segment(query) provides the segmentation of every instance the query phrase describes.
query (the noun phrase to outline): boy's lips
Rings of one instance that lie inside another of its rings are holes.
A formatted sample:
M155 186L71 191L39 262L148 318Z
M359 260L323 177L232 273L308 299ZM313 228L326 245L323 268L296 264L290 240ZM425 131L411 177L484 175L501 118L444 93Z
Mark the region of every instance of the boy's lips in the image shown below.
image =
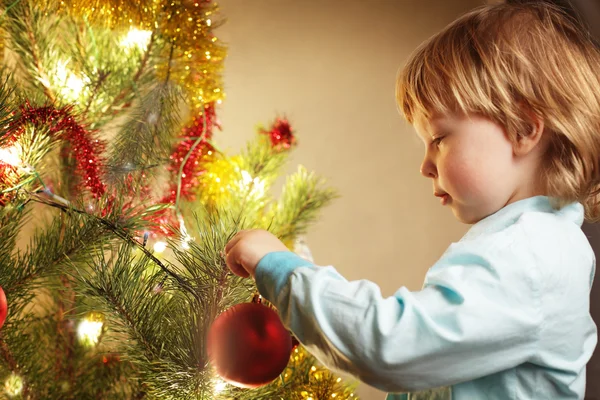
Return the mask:
M434 194L436 197L440 197L440 201L442 205L448 204L447 203L449 199L449 195L447 193L439 192L434 192Z

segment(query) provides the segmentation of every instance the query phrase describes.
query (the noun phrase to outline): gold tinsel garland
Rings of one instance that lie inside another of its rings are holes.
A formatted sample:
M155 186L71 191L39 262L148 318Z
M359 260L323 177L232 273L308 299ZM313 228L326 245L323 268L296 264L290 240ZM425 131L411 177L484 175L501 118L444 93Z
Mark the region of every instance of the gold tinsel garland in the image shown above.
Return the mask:
M242 174L240 166L241 162L241 156L216 158L211 162L207 162L205 171L200 178L200 186L201 202L209 208L218 208L223 206L227 201L231 199L232 194L239 190L238 187L241 180Z
M84 19L92 24L100 24L116 31L135 29L151 31L171 45L166 46L160 58L166 61L156 66L156 71L162 79L168 75L183 88L192 107L198 109L207 103L220 102L224 97L221 76L226 49L212 32L214 27L218 25L217 17L218 5L209 0L141 0L135 1L125 0L42 0L40 5L66 13L78 19Z
M290 358L290 362L279 379L275 381L275 384L283 386L293 381L295 384L294 389L296 394L295 399L310 400L328 399L343 400L355 400L359 398L353 393L355 388L325 368L317 364L315 359L307 353L305 349L299 346L294 349ZM302 371L306 371L307 365L312 365L302 381L298 382L294 375L298 374Z

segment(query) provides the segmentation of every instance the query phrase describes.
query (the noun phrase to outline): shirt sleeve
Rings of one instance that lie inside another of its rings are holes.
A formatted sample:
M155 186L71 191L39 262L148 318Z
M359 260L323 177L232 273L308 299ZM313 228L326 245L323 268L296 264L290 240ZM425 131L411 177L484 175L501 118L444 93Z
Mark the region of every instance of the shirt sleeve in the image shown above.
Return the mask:
M328 368L352 374L365 383L389 392L414 391L449 385L475 379L514 367L527 361L535 353L542 316L538 285L539 277L536 262L513 244L504 246L459 242L453 244L429 271L423 289L413 293L403 286L391 297L383 298L378 286L366 280L348 282L332 267L318 267L290 252L272 252L261 259L256 272L256 282L260 293L278 308L283 322L296 336L303 346Z

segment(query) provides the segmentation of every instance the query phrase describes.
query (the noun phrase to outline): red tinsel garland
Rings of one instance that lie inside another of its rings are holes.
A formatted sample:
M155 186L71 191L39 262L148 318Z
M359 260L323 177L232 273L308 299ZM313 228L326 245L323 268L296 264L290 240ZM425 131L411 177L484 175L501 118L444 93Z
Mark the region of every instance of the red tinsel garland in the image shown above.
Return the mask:
M271 142L272 148L277 151L286 150L290 148L296 144L296 139L294 135L291 127L288 120L284 118L277 118L271 126L269 130L261 129L259 133L269 135Z
M0 189L12 187L18 183L15 179L18 173L17 168L9 164L4 163L0 161ZM4 207L8 203L9 203L14 196L14 192L7 193L0 193L0 207Z
M96 199L106 193L106 187L100 178L101 174L102 160L100 156L105 147L104 143L93 137L93 132L87 130L74 119L70 112L73 107L69 106L59 109L50 106L38 107L33 107L27 102L20 107L20 114L12 124L11 129L14 130L13 136L15 139L23 133L26 124L31 124L37 126L44 126L48 128L50 135L66 140L70 146L70 154L75 158L77 166L74 172L81 177L81 184L87 188Z
M193 150L182 169L180 194L180 198L191 202L195 197L195 191L199 184L199 177L204 171L203 165L209 153L215 150L208 142L212 137L214 128L221 128L216 116L214 104L211 103L205 107L204 115L200 114L195 117L190 126L183 128L180 137L181 141L175 147L170 157L170 163L168 167L171 183L166 194L158 203L175 204L177 197L178 179L181 166L186 156L198 138L204 138ZM178 222L172 210L166 209L155 214L153 220L162 234L170 236L174 233L168 230L168 225L177 226ZM203 126L206 119L206 130Z
M171 162L168 168L171 176L171 183L167 193L158 203L175 204L177 197L178 179L181 166L186 156L198 138L203 136L204 138L193 150L182 169L180 193L180 199L193 202L199 183L199 178L205 170L204 165L208 158L209 153L215 150L208 141L212 138L214 128L221 128L216 116L214 104L210 104L205 109L205 117L201 114L195 117L191 126L184 128L180 137L182 141L176 146L170 158ZM288 120L284 118L277 118L268 130L264 129L259 130L259 133L269 135L272 147L276 151L286 151L296 144L296 139ZM169 225L177 227L178 223L176 216L172 210L166 209L154 214L153 221L161 233L168 236L174 234L168 229ZM204 130L204 122L206 118L206 130Z
M183 128L180 138L183 139L175 148L170 158L171 162L168 168L171 174L171 185L168 193L163 200L163 202L174 203L176 199L178 177L182 162L198 138L205 137L194 149L183 167L181 178L181 185L180 198L188 200L194 200L194 192L198 185L198 178L204 170L202 166L203 160L209 151L214 151L214 149L208 142L212 137L214 128L221 128L216 116L214 105L210 103L205 109L205 117L201 114L195 117L190 127ZM206 117L206 130L204 130L204 120Z

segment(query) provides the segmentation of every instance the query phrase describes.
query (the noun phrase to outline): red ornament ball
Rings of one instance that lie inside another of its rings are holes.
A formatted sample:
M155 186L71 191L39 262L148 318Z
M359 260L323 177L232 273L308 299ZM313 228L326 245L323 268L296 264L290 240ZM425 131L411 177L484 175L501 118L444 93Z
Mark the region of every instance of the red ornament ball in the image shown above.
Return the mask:
M255 388L268 384L279 376L288 364L292 349L292 339L289 331L285 328L276 312L272 309L259 303L243 303L231 307L216 318L209 330L207 340L208 355L221 378L232 385L243 388Z
M6 296L1 286L0 288L0 328L2 327L6 319L8 309Z

